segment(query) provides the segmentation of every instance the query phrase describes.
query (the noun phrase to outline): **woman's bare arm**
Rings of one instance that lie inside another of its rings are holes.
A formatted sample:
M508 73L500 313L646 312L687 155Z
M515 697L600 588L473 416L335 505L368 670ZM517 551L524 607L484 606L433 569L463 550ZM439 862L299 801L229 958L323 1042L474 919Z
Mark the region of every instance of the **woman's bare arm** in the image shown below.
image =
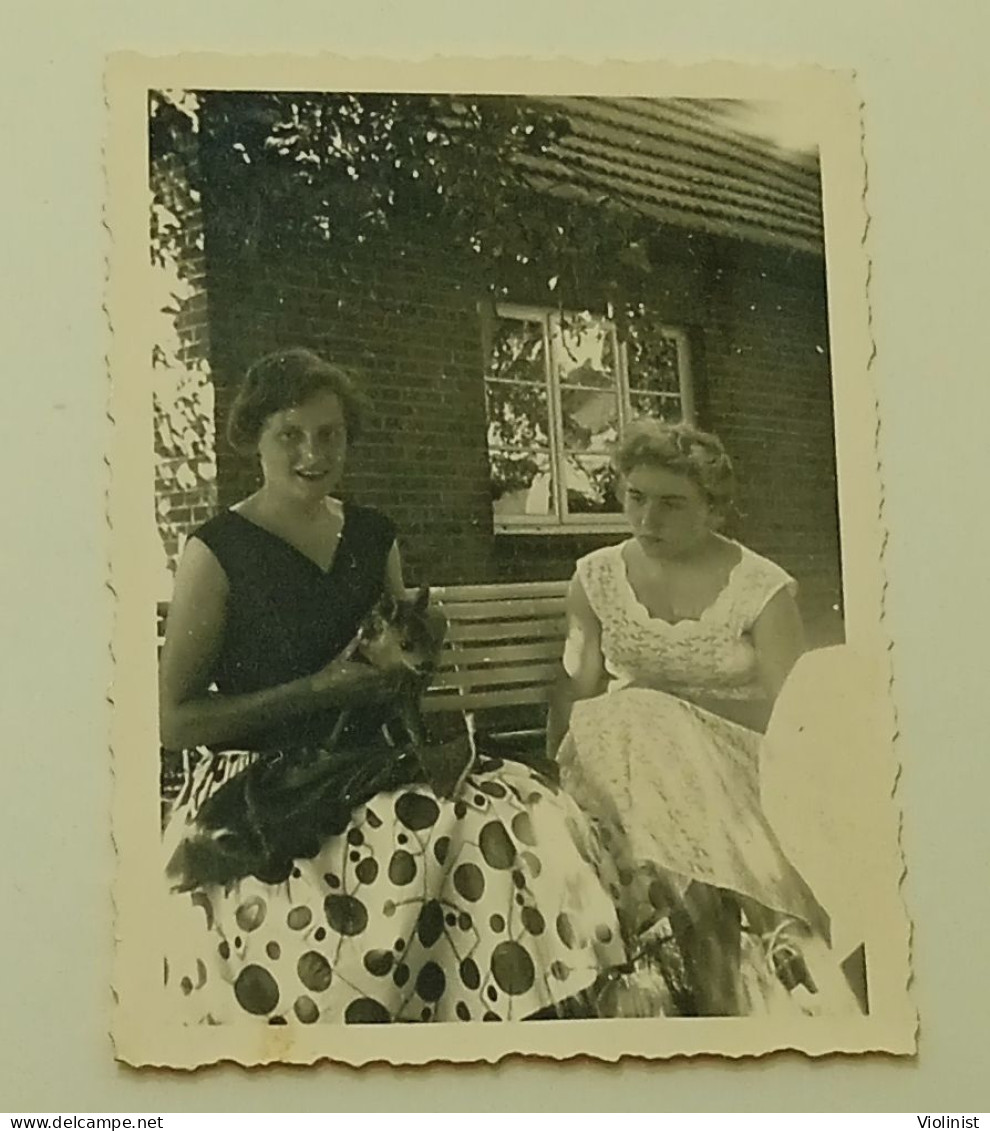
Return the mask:
M800 614L795 599L788 590L780 590L767 604L751 630L751 637L756 655L757 675L764 697L756 700L723 700L707 697L697 697L692 699L698 706L738 724L759 732L766 730L776 699L787 677L804 650L804 632Z
M756 655L758 676L762 687L771 704L775 701L795 664L805 650L805 638L801 615L794 597L788 590L782 589L768 602L751 630L752 639Z
M324 708L347 705L357 699L372 698L383 692L383 678L368 665L334 661L317 673L275 687L241 695L222 695L208 690L225 625L228 588L227 577L210 549L195 537L188 542L177 571L159 667L160 736L163 747L175 750L213 743L249 741L252 735L271 726Z
M602 693L608 684L601 644L601 625L588 600L582 585L575 574L570 583L567 596L567 634L560 673L551 691L547 728L547 756L554 759L567 732L573 703Z

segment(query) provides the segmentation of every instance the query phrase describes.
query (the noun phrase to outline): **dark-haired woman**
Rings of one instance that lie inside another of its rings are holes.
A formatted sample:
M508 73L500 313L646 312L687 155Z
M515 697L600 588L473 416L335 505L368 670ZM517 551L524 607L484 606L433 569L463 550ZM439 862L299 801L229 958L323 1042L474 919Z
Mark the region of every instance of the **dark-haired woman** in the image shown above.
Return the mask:
M363 620L384 593L402 596L403 579L394 526L380 512L333 497L359 426L359 401L344 373L307 350L287 350L264 358L250 369L230 417L230 438L239 449L256 453L264 482L257 492L207 522L190 539L177 572L160 667L160 731L165 748L200 752L166 832L167 859L186 861L180 888L169 901L176 914L167 948L167 991L188 1022L310 1023L520 1019L549 1012L589 987L603 968L623 960L614 907L578 847L588 828L577 808L550 783L518 764L479 765L456 800L444 800L414 780L364 799L346 814L343 828L314 837L312 828L279 830L297 849L281 870L269 860L234 878L197 874L188 844L219 833L204 825L207 808L252 773L244 803L264 810L268 795L321 757L345 707L349 712L388 697L394 690L373 667L344 658ZM338 738L327 764L370 739L359 727Z
M658 954L677 986L682 1012L726 1015L780 1008L813 1011L855 1008L853 998L827 951L828 917L785 855L761 808L759 776L760 739L780 689L804 647L793 579L779 566L719 532L733 494L733 466L717 438L688 427L643 420L629 428L613 455L631 538L582 557L570 586L566 673L557 690L548 736L549 752L560 759L564 787L601 825L623 882L619 903L631 950Z

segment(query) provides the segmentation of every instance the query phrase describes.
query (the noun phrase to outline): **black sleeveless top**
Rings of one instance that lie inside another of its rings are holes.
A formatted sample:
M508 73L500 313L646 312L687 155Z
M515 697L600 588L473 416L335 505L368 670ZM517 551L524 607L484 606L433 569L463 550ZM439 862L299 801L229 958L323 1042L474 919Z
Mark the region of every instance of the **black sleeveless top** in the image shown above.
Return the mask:
M271 688L317 672L352 641L362 621L384 591L387 558L396 536L395 526L386 516L370 508L344 502L344 524L332 565L327 572L292 545L233 510L222 511L193 533L210 548L227 576L229 586L224 634L211 678L221 693L235 695ZM266 749L311 744L327 736L337 715L335 710L296 719L250 738L250 749Z

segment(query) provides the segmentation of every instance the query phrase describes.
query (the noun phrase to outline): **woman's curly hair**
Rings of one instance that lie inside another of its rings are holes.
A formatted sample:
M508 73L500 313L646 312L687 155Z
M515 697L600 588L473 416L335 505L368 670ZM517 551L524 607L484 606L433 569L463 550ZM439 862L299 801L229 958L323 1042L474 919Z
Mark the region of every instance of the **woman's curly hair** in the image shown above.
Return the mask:
M639 419L625 429L612 454L613 467L622 478L626 477L636 468L642 466L660 468L685 476L699 487L712 509L725 516L733 510L736 485L732 462L717 436L704 432L684 423L670 424L654 419Z
M348 374L313 351L305 348L289 348L276 351L257 360L248 370L233 403L227 422L227 439L236 451L246 454L254 450L266 421L275 413L297 407L319 392L329 392L339 397L344 415L348 442L352 442L360 436L367 407L364 397L357 390Z

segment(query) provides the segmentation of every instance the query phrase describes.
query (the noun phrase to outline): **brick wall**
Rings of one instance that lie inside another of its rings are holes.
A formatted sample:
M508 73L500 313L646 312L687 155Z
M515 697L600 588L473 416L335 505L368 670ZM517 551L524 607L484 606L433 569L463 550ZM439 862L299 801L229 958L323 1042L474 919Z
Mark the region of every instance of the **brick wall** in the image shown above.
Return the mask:
M367 436L351 454L345 491L360 501L381 507L398 523L409 580L442 583L567 577L580 553L618 537L493 535L486 454L478 298L485 292L477 263L457 260L437 238L431 246L393 248L342 272L326 248L251 263L249 267L208 240L212 347L218 422L222 427L233 386L253 358L280 345L304 344L357 371L375 407ZM794 572L802 583L805 610L816 644L840 638L841 624L830 610L840 599L831 409L823 282L817 262L674 234L656 242L653 274L625 281L661 303L664 320L685 326L692 335L701 424L719 432L739 465L745 519L732 533ZM241 497L257 485L256 468L220 445L218 455L221 504ZM545 301L547 275L539 267L502 278L512 302ZM592 263L564 302L600 303L602 272Z
M712 326L706 335L707 401L710 427L721 435L736 462L740 484L741 535L756 549L779 562L799 579L807 616L815 632L829 640L841 640L841 587L832 394L823 264L805 257L747 253L736 247L728 257L719 286L714 289Z
M355 373L373 406L365 437L351 451L344 493L387 511L401 528L409 577L451 582L488 574L491 524L483 406L478 378L481 356L473 294L469 281L443 266L442 286L432 282L434 269L410 255L387 265L370 264L347 280L328 265L322 272L316 256L303 265L293 258L278 264L259 264L248 274L211 262L213 357L219 429L223 427L233 390L250 361L264 352L288 344L307 345ZM218 454L220 502L226 504L253 490L258 482L256 463L239 457L221 442ZM445 577L436 576L438 562L444 562Z
M210 333L202 207L192 183L197 152L192 136L187 147L160 160L158 180L168 184L167 210L178 225L177 244L164 263L155 267L157 331L152 370L155 433L156 517L163 550L163 596L168 594L168 582L189 532L216 511L217 497L214 422L214 392L210 370Z

